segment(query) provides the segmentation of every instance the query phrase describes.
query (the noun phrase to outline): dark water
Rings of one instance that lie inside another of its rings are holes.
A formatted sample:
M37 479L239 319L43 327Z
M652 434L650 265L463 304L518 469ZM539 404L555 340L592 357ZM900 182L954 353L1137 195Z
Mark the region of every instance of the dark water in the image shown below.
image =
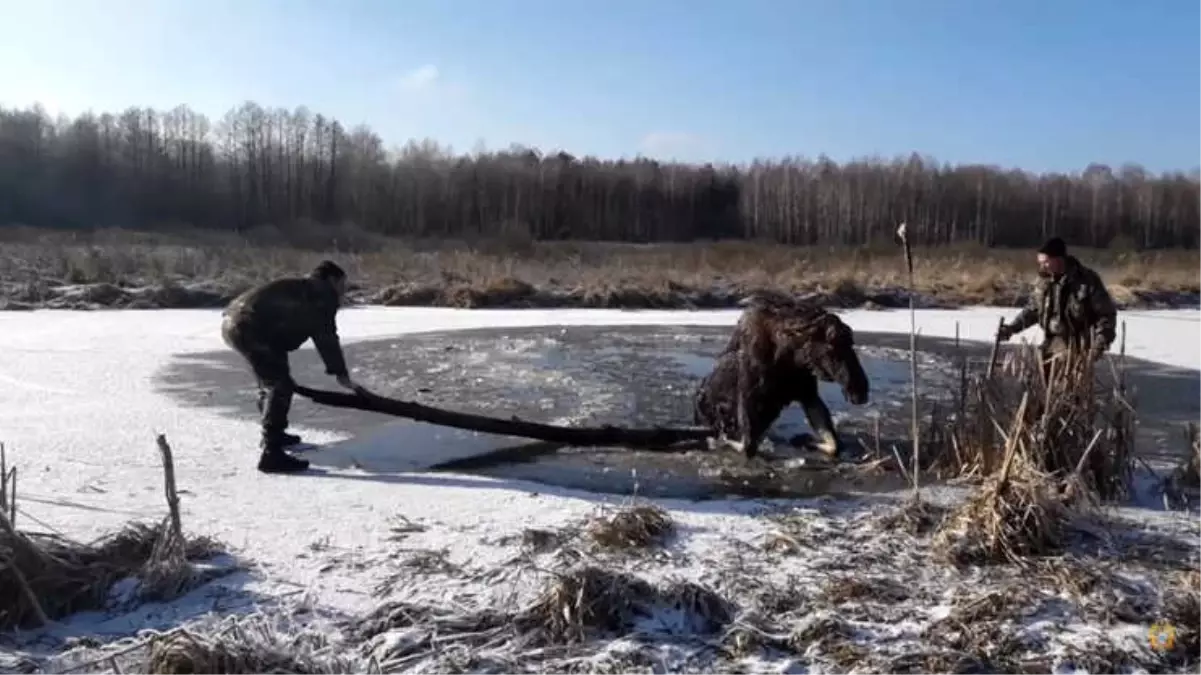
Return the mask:
M728 327L633 326L629 327L547 327L426 333L349 344L345 352L357 380L380 394L466 412L582 426L612 424L621 426L692 425L691 394L728 337ZM442 429L435 435L416 435L416 431L437 429L371 413L318 406L298 396L292 408L292 424L337 431L356 436L379 436L389 442L388 453L418 452L435 457L424 466L437 465L439 448L454 448L441 470L520 479L603 492L698 498L735 494L783 496L847 490L887 490L901 487L901 477L833 469L792 448L786 439L809 430L798 407L788 409L774 427L764 450L770 459L749 464L735 451L702 449L683 453L664 453L613 448L564 448L488 436L483 446L478 434ZM872 382L872 402L865 406L849 406L836 385L823 384L822 392L853 458L880 447L887 453L907 435L909 376L907 335L856 333L860 356ZM210 408L238 418L256 419L252 380L236 353L220 351L183 357L160 373L158 385L186 404ZM923 391L949 398L957 381L949 341L922 338L919 368ZM333 388L313 350L306 346L291 356L296 379L312 386ZM524 461L488 454L488 450L516 447ZM967 348L969 358L981 358L988 348L976 344ZM322 449L306 454L319 467L323 461ZM798 456L807 459L808 466L797 466ZM371 464L356 457L355 466Z

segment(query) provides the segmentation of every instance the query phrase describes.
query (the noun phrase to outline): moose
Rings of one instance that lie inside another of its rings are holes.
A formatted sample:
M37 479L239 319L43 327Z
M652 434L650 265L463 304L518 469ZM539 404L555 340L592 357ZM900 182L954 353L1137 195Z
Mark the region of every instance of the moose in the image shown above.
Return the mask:
M839 383L847 401L854 405L865 405L869 400L869 382L855 349L853 331L836 315L820 307L781 295L759 293L742 302L745 307L727 344L719 354L713 371L701 381L694 396L694 423L710 428L721 437L737 438L747 460L757 457L759 446L767 431L787 406L796 401L803 407L808 422L818 438L817 449L829 456L837 456L842 448L829 410L819 394L818 380Z

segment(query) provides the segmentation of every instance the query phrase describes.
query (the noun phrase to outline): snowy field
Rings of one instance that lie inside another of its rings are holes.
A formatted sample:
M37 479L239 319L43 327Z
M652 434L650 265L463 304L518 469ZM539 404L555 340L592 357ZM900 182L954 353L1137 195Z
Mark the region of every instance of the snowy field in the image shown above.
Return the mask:
M167 627L209 612L305 606L313 622L368 612L392 595L412 601L512 604L529 597L540 581L514 567L526 531L566 529L621 498L462 475L365 473L348 467L295 476L266 476L255 471L257 425L208 411L181 407L151 386L155 373L172 357L222 348L217 310L7 312L0 314L0 430L10 463L18 465L19 526L50 529L85 539L116 530L132 518L158 520L165 511L155 433L165 433L174 449L185 531L216 537L252 569L201 589L171 606L146 606L131 614L78 616L53 628L58 637L99 634L113 639L147 626ZM735 500L698 502L660 501L675 522L677 533L660 557L628 563L646 579L685 579L735 592L739 582L726 579L731 568L761 569L760 582L815 588L829 582L842 546L865 541L856 534L882 506L813 499L802 505L811 517L804 526L812 549L792 557L765 553L763 543L783 526L762 511L797 506ZM462 310L366 307L343 310L339 319L344 343L420 331L493 327L660 324L733 326L736 311ZM1126 312L1128 354L1181 368L1201 370L1201 311L1174 310ZM902 644L951 611L958 593L943 577L962 573L923 568L919 575L928 585L905 613L850 621L872 644ZM957 323L963 340L991 341L999 316L1012 317L1015 309L919 310L920 335L952 337ZM857 310L840 313L856 331L908 332L909 312ZM819 650L807 656L744 657L740 668L773 671L832 662ZM1112 629L1073 624L1059 632L1094 635L1145 645L1145 628ZM436 447L441 431L397 439L397 452L427 453ZM314 443L357 442L304 424L303 417L293 416L293 428ZM669 639L650 662L653 667L690 662ZM438 569L405 565L408 555L433 549L448 564ZM900 542L894 545L886 566L927 565ZM634 648L628 638L597 649L601 660ZM1163 528L1179 528L1181 515L1153 514ZM640 626L645 635L669 635L671 625ZM304 383L332 389L332 380ZM698 650L684 650L708 668ZM969 585L987 587L979 575ZM592 660L583 669L605 669ZM1022 337L1038 339L1036 327ZM1195 515L1182 526L1196 528Z

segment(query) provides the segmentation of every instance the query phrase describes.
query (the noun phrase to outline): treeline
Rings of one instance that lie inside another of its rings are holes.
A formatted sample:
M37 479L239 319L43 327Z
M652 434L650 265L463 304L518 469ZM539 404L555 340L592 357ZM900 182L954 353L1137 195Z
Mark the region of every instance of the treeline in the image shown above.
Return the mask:
M346 128L337 121L305 110L270 110L248 102L214 122L184 106L167 111L133 108L120 113L51 118L38 106L22 110L0 108L0 222L53 227L152 227L177 224L238 231L268 223L284 229L295 223L353 224L384 234L429 237L516 236L544 239L622 240L644 242L728 238L763 239L796 244L866 244L891 237L897 222L909 221L926 244L971 242L1027 247L1056 232L1076 245L1105 246L1115 243L1142 248L1197 247L1199 234L1199 179L1196 171L1153 175L1136 166L1090 166L1078 174L1036 174L981 165L948 166L918 155L890 161L873 159L843 163L790 157L738 166L688 165L646 160L600 160L522 148L457 155L427 140L392 149L367 127Z

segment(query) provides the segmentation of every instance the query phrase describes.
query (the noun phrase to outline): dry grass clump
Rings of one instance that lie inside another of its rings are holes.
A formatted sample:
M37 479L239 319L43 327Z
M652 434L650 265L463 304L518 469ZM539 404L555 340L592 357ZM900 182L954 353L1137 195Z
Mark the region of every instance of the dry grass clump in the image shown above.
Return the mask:
M1011 446L1008 460L998 475L990 478L958 508L949 515L935 537L935 549L948 560L956 564L988 564L1006 562L1022 563L1026 557L1048 555L1060 551L1071 524L1079 514L1076 508L1079 502L1070 502L1062 492L1062 483L1033 466L1031 461Z
M275 628L265 621L252 619L237 621L222 631L212 634L201 634L178 629L152 641L144 663L137 668L141 672L160 674L224 673L278 673L327 674L365 672L364 664L357 659L331 656L323 637L312 633L290 634Z
M81 611L102 608L109 604L110 588L118 581L128 578L139 578L137 600L167 598L199 582L188 565L164 567L161 562L155 564L155 551L164 538L163 528L135 522L116 534L92 544L85 544L54 535L21 532L4 528L0 533L0 623L0 629L28 628ZM183 553L185 561L196 561L211 557L219 551L217 544L205 537L187 540Z
M114 641L101 646L87 645L68 650L54 658L50 672L135 672L163 674L218 673L320 673L380 672L378 667L330 639L330 635L285 621L281 623L264 614L257 613L249 616L229 616L216 621L209 617L162 633L148 629L141 630L138 637Z
M880 672L897 673L969 673L1002 672L1015 672L1007 669L998 669L966 653L953 651L922 651L902 655L889 659Z
M936 538L936 548L955 564L1021 562L1026 556L1044 556L1060 550L1072 524L1098 500L1121 499L1130 493L1133 472L1134 408L1126 388L1121 356L1111 363L1112 382L1098 390L1094 364L1083 359L1073 362L1052 361L1045 372L1037 347L1017 348L999 376L987 371L983 377L962 377L964 392L960 413L947 437L933 448L932 462L943 475L986 477L979 490L945 520Z
M946 509L914 496L907 498L899 505L875 517L875 525L882 530L889 531L901 531L914 536L925 535L936 529L946 516Z
M420 663L437 663L431 669L436 672L474 672L483 660L496 659L503 661L506 655L513 656L511 645L522 640L522 629L516 615L487 608L459 608L456 603L421 604L405 601L390 601L378 607L365 617L349 623L347 634L361 645L361 652L367 654L382 672L405 672ZM499 668L498 672L513 672L513 666Z
M1082 617L1091 622L1109 625L1119 622L1131 624L1151 624L1156 618L1156 585L1151 581L1121 574L1118 566L1113 560L1067 556L1062 558L1042 560L1029 580L1039 582L1047 588L1055 590L1060 597L1065 596L1073 601Z
M1028 584L1013 584L1006 587L975 594L957 596L948 615L927 625L921 635L940 650L929 654L936 659L949 659L953 662L978 664L979 670L933 670L924 672L1015 672L1021 655L1028 648L1015 635L1013 624L1025 613L1037 612L1037 593Z
M854 643L855 630L853 626L841 617L827 610L819 610L808 613L791 612L786 615L776 615L759 607L736 618L724 633L721 644L728 655L746 656L765 648L798 655L821 656L844 667L850 667L867 656L862 647Z
M115 535L87 544L50 534L22 532L15 527L15 470L8 472L0 447L0 502L12 505L0 511L0 630L38 626L79 611L103 608L111 603L110 590L117 581L133 577L139 582L131 601L162 600L173 598L229 569L215 570L207 575L197 571L190 563L214 556L221 549L217 543L207 537L185 538L180 526L172 460L165 438L159 436L170 513L158 527L139 523L132 523Z
M521 533L521 547L525 550L535 553L541 553L553 550L561 546L576 533L560 529L526 528Z
M674 522L668 512L657 505L648 503L626 505L609 514L601 514L591 519L586 526L585 531L594 543L601 548L628 551L663 545L675 530Z
M1122 673L1145 668L1147 664L1141 664L1134 653L1122 649L1106 640L1092 639L1083 643L1068 646L1063 660L1058 670L1066 670L1081 671L1089 673Z
M710 589L691 582L678 582L661 589L626 573L588 565L558 574L534 603L521 613L520 622L552 643L569 643L583 641L590 633L598 631L617 633L627 633L639 620L651 618L657 611L672 609L682 623L682 631L702 634L714 632L729 623L734 615L734 607L730 602Z
M950 431L935 435L928 447L927 461L942 477L981 477L997 473L1005 459L1007 446L1013 442L1021 443L1023 456L1033 467L1061 479L1070 479L1105 501L1128 497L1133 474L1135 406L1124 380L1124 337L1118 357L1093 363L1084 358L1053 361L1045 373L1038 347L1028 345L1014 349L998 372L985 372L969 377L964 363L961 378L959 413L952 423L931 425L946 428Z
M895 580L887 577L872 577L856 574L854 575L840 575L826 580L818 596L818 600L834 605L838 605L850 602L870 601L888 603L901 603L909 598L909 591Z
M439 671L476 672L489 663L505 672L515 672L516 660L526 664L580 649L585 643L600 637L620 638L645 627L654 632L687 635L710 634L720 631L732 620L736 607L712 590L689 581L662 585L652 584L624 572L593 566L583 566L554 574L540 594L527 605L515 611L500 611L489 607L464 607L458 602L443 602L433 605L401 601L389 601L365 617L348 623L348 635L387 673L435 666Z

